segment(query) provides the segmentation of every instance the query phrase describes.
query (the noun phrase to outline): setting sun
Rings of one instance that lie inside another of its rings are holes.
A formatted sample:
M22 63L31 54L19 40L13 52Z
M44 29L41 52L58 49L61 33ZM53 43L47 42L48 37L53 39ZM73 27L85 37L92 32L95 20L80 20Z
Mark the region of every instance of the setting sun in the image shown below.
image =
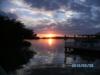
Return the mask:
M54 37L56 35L52 34L47 34L46 37Z
M49 34L45 33L47 34L38 34L39 37L46 37L50 38L58 36L58 34L48 33Z
M52 37L56 37L58 35L56 34L50 33L46 34L48 33L44 34L39 34L38 36L41 38L46 38L47 41L46 41L50 47L51 46L54 44L54 39L52 39Z

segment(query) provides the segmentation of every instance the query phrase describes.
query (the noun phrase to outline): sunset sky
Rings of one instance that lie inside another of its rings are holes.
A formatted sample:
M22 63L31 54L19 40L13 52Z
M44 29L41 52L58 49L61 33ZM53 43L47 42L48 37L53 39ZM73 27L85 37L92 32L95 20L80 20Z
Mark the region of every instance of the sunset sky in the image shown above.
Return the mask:
M17 20L24 24L27 28L33 29L37 34L45 34L49 33L60 34L81 34L88 33L90 34L100 32L100 0L0 0L0 14L2 14L2 12L5 12L8 16Z

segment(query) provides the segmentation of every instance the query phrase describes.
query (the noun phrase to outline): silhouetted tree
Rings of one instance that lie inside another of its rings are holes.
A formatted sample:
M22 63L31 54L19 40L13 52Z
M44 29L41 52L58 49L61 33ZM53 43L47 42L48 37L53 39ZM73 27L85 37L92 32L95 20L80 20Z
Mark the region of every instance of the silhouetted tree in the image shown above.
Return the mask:
M99 32L95 34L96 38L96 39L100 39L100 32Z
M31 45L28 41L25 41L25 39L31 39L37 36L35 35L37 34L33 34L35 33L31 31L33 30L26 29L23 24L19 22L14 20L15 19L10 20L8 17L0 16L0 66L2 67L7 71L12 71L18 68L22 65L28 62L28 60L36 53L28 49Z

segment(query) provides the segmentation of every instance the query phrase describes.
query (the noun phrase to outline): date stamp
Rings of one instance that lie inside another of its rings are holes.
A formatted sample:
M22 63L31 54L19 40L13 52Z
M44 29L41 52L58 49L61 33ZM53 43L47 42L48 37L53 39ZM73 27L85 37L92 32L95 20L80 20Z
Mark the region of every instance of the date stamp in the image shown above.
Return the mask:
M71 67L74 68L94 68L94 64L72 64Z

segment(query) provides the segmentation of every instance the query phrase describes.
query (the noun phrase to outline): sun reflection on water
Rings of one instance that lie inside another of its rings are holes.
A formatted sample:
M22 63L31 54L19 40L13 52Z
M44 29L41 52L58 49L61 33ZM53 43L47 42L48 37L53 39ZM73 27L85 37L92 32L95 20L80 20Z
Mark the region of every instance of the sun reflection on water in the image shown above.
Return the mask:
M48 39L48 42L49 46L52 46L54 42L53 39Z

